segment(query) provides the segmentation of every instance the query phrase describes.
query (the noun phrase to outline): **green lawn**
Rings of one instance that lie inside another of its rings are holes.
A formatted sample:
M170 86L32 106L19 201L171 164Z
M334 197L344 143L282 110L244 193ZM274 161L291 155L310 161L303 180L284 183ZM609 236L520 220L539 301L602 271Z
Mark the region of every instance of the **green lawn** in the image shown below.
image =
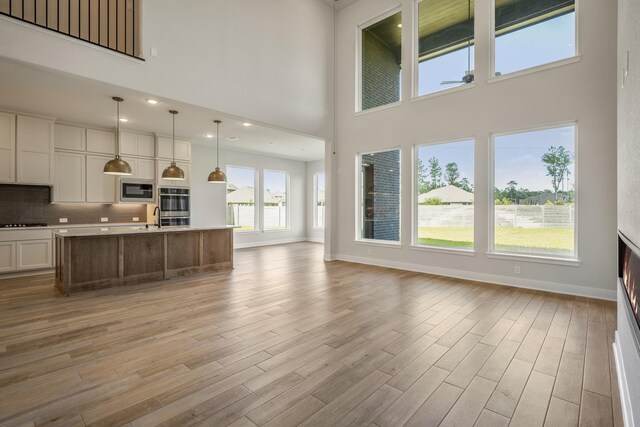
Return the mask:
M542 252L549 253L555 253L559 255L568 255L573 253L574 239L574 231L570 229L545 229L505 228L497 228L495 237L496 249L502 251L510 251L530 253ZM469 227L419 227L419 243L432 246L462 248L471 248L473 244L473 229Z

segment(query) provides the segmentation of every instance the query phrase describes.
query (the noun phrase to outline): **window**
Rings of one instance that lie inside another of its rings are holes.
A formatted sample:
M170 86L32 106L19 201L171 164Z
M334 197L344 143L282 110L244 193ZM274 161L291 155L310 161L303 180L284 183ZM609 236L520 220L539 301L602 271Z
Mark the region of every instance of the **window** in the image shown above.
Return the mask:
M264 230L288 229L288 172L264 170L264 176L263 214L264 218Z
M256 187L255 185L256 171L252 168L232 166L227 166L226 170L227 180L227 224L241 227L234 230L238 231L250 231L256 229Z
M416 228L414 233L416 245L458 249L473 249L474 242L474 140L461 141L426 145L416 147L416 167L417 211L415 215Z
M359 221L359 239L365 239L396 242L400 242L400 150L386 151L359 155L360 173L360 205L358 217Z
M401 12L395 12L372 24L362 28L360 36L360 66L361 70L360 101L359 110L366 110L400 101L402 18Z
M474 0L451 1L431 0L418 0L417 11L418 16L417 43L418 77L418 95L425 95L474 82Z
M575 0L511 1L504 1L496 0L495 19L495 57L494 69L495 75L506 74L571 57L576 55L576 25Z
M540 255L545 256L575 258L575 125L495 136L493 140L494 162L494 199L492 244L494 252Z
M320 229L324 228L325 220L325 173L321 172L315 174L314 183L315 181L314 198L314 227Z

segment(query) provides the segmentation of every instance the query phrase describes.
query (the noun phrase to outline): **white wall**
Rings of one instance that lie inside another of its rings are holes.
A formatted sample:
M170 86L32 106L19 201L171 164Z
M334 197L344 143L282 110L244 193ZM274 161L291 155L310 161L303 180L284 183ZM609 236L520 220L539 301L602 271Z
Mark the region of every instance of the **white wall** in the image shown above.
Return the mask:
M402 86L403 104L397 107L359 115L355 115L356 26L397 5L395 0L361 0L339 12L337 20L337 154L336 158L337 174L333 190L337 195L337 213L333 216L337 242L330 257L474 279L614 299L615 295L616 237L616 106L616 35L616 7L609 2L583 1L579 2L580 49L581 57L578 62L514 78L503 78L488 84L489 68L490 0L476 1L476 87L415 102L410 101L411 76L409 62L412 48L410 40L412 0L403 0L403 53L405 60ZM578 241L579 267L487 258L490 198L488 161L490 134L572 121L578 121ZM476 141L475 179L476 186L475 229L476 254L472 257L411 249L412 148L414 144L473 137ZM355 159L358 152L402 147L402 244L400 248L355 243ZM514 275L514 264L521 265L521 275Z
M319 161L311 162L306 162L306 198L307 202L306 223L307 223L306 230L307 239L316 242L324 242L324 229L314 228L314 218L315 212L314 207L315 181L314 177L317 172L325 172L325 163L323 159ZM328 213L325 209L325 215Z
M4 17L0 17L0 56L6 57L184 102L323 137L331 135L332 100L333 12L322 0L199 0L187 1L153 0L142 2L142 38L144 62L130 59L118 54ZM158 57L150 56L151 47L158 48Z
M244 152L228 151L220 150L220 168L225 170L227 165L248 167L255 168L258 175L258 198L262 200L262 172L265 169L289 172L289 230L250 231L236 232L234 238L235 248L301 241L306 240L306 162L297 161ZM226 224L226 194L221 195L219 189L227 186L206 183L208 175L215 167L215 148L196 144L192 144L192 176L191 187L193 196L192 218L194 225L215 225ZM196 195L206 198L198 201ZM258 209L259 220L261 213Z

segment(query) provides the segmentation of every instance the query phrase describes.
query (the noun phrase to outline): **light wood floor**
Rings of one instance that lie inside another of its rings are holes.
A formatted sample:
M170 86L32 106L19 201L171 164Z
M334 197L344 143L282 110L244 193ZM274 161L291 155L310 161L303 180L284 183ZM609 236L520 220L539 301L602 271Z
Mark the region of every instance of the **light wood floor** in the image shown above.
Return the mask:
M287 426L291 425L464 426L597 426L622 425L611 345L615 328L615 303L518 289L341 262L323 263L321 245L304 243L237 251L236 270L149 286L63 298L54 293L52 276L0 281L0 425L130 425Z

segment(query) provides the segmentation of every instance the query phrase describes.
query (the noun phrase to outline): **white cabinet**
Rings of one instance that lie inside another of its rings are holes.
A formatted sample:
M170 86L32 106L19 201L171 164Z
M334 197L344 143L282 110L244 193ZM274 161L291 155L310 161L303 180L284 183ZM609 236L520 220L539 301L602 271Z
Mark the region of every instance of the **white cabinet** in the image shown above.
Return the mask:
M191 142L183 140L175 139L175 157L176 161L191 162ZM166 137L157 137L157 158L164 159L173 159L172 138Z
M156 166L157 177L157 181L158 186L165 187L190 187L190 165L185 163L177 162L176 163L184 172L185 176L185 180L166 180L162 179L162 174L165 169L170 166L171 162L172 161L158 160Z
M106 131L94 129L86 129L86 151L94 153L108 154L115 155L116 147L115 132Z
M86 147L86 129L81 127L56 124L55 129L55 148L57 149L79 151L85 151Z
M17 250L17 270L28 270L49 268L52 267L52 239L50 238L46 240L18 241L16 246Z
M153 136L149 135L132 133L133 132L124 132L120 131L120 151L123 156L127 155L131 156L146 157L155 158L155 141Z
M104 165L112 158L106 156L86 155L86 202L93 203L103 203L110 204L116 202L116 176L112 175L107 175L103 173Z
M155 161L151 159L138 158L128 157L123 157L123 161L124 160L129 163L132 169L132 176L126 178L135 178L149 180L155 180L156 177L155 172Z
M86 182L85 175L85 169L86 155L77 153L55 152L55 169L54 202L80 203L85 201L86 193L85 186Z
M5 113L0 113L0 182L14 183L16 179L16 157L15 153L16 145L15 133L16 115ZM0 272L2 268L0 264Z
M17 116L16 129L16 136L17 182L28 184L44 184L49 185L53 184L54 178L54 155L53 151L54 143L54 126L53 121L39 118L23 116Z
M15 271L16 267L16 242L0 242L0 273Z

